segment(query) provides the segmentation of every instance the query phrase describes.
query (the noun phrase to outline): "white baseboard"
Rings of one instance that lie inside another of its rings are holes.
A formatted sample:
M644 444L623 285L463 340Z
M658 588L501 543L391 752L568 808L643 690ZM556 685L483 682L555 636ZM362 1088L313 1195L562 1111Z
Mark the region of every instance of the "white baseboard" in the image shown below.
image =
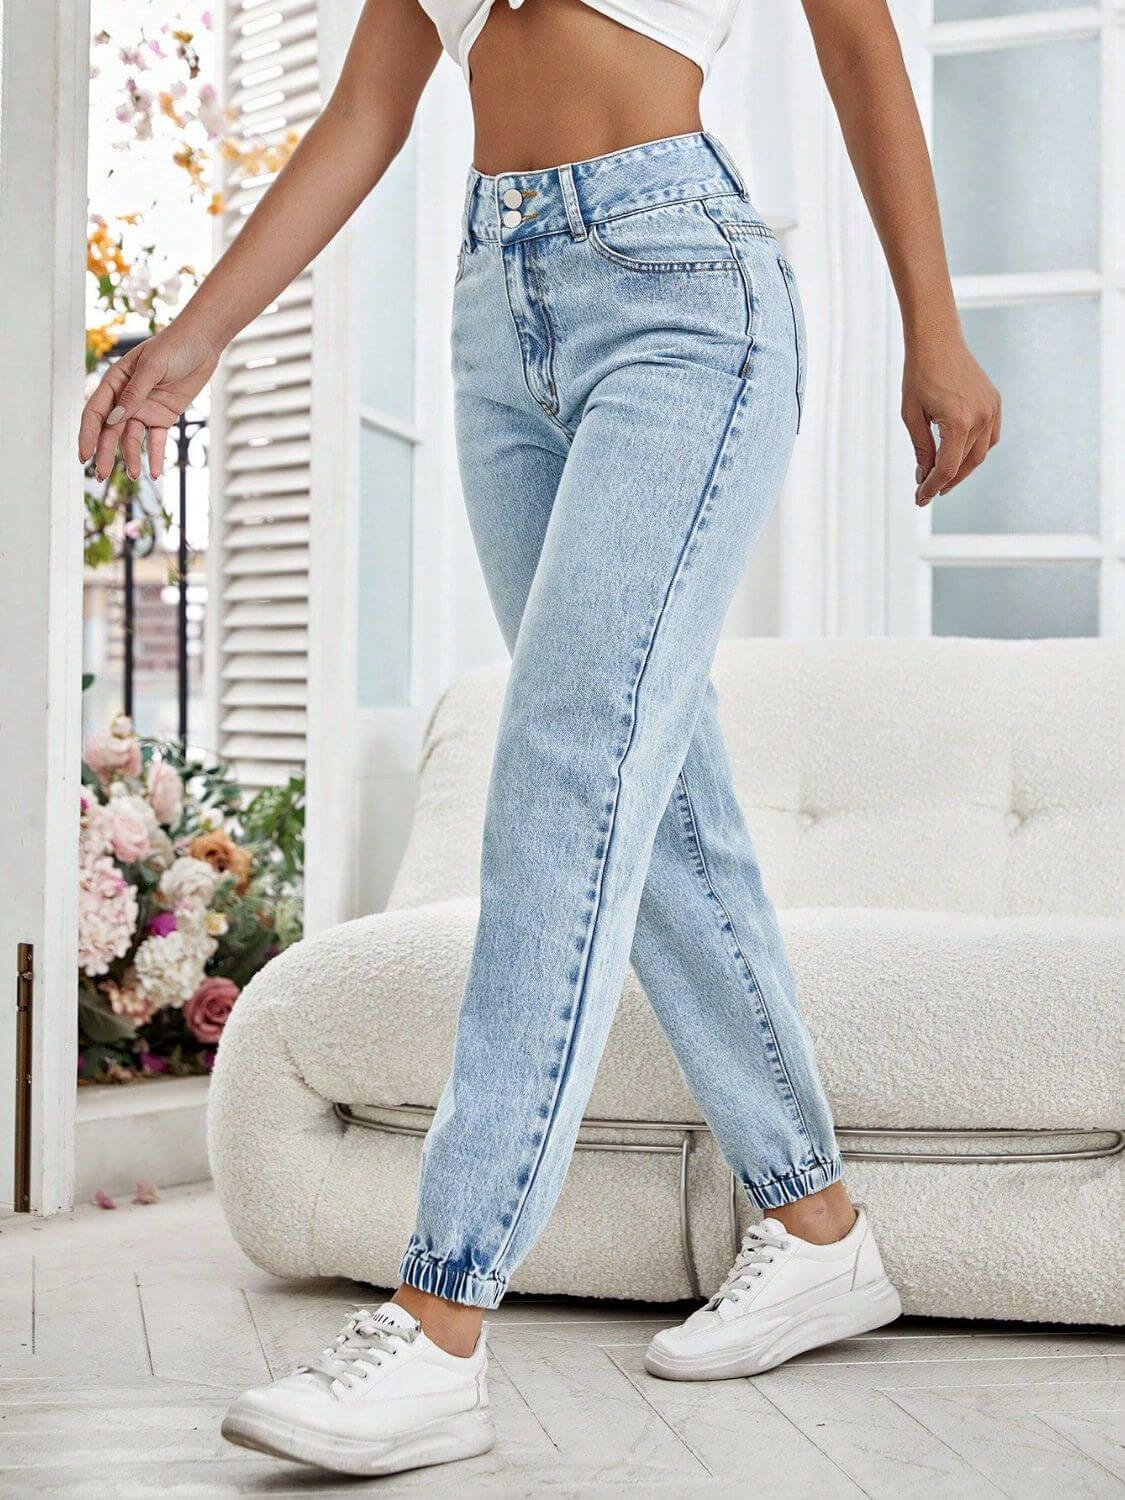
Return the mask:
M99 1188L114 1196L133 1192L138 1181L148 1180L163 1188L204 1181L210 1177L206 1145L207 1076L150 1080L122 1086L90 1086L79 1088L77 1102L75 1203L89 1202Z

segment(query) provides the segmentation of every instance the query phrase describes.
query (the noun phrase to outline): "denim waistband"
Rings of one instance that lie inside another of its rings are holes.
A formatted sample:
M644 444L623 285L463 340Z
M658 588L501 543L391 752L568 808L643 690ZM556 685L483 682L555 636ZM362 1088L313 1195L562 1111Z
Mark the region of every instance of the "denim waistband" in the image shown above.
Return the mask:
M470 169L462 225L464 242L470 246L480 242L511 243L540 236L567 233L578 239L586 237L586 226L651 206L727 193L747 197L746 187L724 147L708 133L701 132L657 140L582 162L541 170L488 176Z

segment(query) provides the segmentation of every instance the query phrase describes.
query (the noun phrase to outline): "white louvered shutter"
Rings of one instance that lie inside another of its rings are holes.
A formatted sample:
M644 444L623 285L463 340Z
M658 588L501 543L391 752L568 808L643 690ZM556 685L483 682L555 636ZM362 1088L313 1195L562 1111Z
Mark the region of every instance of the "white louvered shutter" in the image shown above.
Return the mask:
M211 548L212 724L215 747L248 790L276 784L305 769L308 671L310 462L312 372L313 275L308 270L231 344L215 386ZM222 44L225 100L238 110L237 130L245 141L280 143L289 130L303 131L319 111L318 0L227 0ZM220 233L223 245L232 241L273 176L266 174L242 181L228 180Z

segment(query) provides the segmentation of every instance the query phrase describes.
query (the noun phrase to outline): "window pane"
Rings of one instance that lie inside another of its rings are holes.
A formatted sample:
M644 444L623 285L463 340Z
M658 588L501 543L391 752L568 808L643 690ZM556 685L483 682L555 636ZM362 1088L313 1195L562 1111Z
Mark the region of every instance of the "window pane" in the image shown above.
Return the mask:
M941 22L1025 14L1070 7L1076 0L934 0L934 21Z
M1015 639L1086 636L1098 635L1098 566L1095 562L1006 566L936 566L933 570L933 634Z
M366 406L409 422L413 421L414 350L415 203L416 154L413 136L357 214L360 401Z
M405 439L362 425L360 441L360 488L357 560L357 702L363 708L409 703L410 690L412 539L412 447Z
M1099 442L1099 304L1093 301L1059 303L962 310L962 319L970 346L999 389L1004 403L1002 440L982 467L950 494L934 501L933 528L938 533L1098 532Z
M1098 43L1092 40L1044 43L934 59L934 153L951 267L955 274L1017 272L1098 267L1099 220Z

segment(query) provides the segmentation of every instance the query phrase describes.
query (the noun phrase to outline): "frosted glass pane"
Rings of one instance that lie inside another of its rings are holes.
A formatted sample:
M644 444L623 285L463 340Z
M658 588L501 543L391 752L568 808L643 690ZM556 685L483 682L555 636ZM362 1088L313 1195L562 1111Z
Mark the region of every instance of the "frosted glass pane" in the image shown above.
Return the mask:
M939 22L986 18L1046 11L1072 6L1076 0L934 0L934 20Z
M416 153L413 137L360 209L356 221L359 293L358 300L360 383L360 400L364 405L407 422L413 421L416 218L415 213Z
M937 58L934 64L934 157L951 267L958 274L1038 271L1098 267L1099 185L1098 43L1092 40L1047 43Z
M1096 636L1098 632L1098 566L1093 562L1010 566L936 566L933 571L933 635L1015 639Z
M365 708L410 702L412 538L412 447L406 440L364 425L360 438L360 491L357 554L357 703Z
M1074 302L962 310L962 319L969 344L1001 392L1003 401L1002 439L982 467L948 495L934 501L934 532L1097 532L1099 475L1099 308L1097 302Z

